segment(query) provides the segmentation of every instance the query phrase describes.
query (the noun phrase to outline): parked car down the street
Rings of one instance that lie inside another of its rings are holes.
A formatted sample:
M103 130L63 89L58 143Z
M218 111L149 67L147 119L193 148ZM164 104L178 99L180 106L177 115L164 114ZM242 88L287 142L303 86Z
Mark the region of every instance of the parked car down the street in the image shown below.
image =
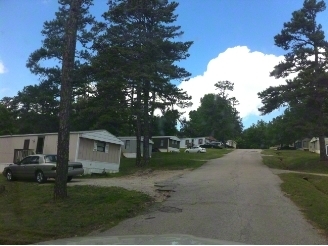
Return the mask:
M209 148L222 149L223 147L221 145L209 143L205 143L207 144L200 145L200 147L205 148Z
M206 153L206 149L199 146L195 146L190 148L189 148L185 150L185 153Z
M3 172L2 172L8 181L12 181L16 179L35 179L39 183L43 183L49 178L56 178L56 169L57 155L47 155L39 154L37 155L31 155L26 157L17 163L15 164L11 164L4 168ZM67 182L71 181L73 177L84 174L83 164L79 162L68 162L68 169Z

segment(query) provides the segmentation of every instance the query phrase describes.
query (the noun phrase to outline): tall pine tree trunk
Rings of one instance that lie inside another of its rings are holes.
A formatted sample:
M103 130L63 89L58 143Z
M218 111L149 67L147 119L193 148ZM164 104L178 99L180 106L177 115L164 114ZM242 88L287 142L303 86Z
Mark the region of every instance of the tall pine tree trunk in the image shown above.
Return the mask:
M129 121L129 134L131 137L134 133L135 126L133 117L130 116L129 119L130 123ZM134 95L135 87L133 84L131 91L131 98L130 109L130 113L133 110L134 106ZM131 116L131 113L130 114Z
M324 105L324 99L326 95L322 96L320 92L321 91L322 91L321 85L319 82L320 75L319 64L319 51L318 47L314 44L314 48L315 68L315 72L316 78L315 80L317 85L315 89L317 89L315 95L316 93L315 98L317 102L317 106L319 106L314 109L319 112L318 113L318 126L320 130L319 139L320 157L320 161L327 161L328 159L326 154L325 137L324 113L325 109L325 108L321 106Z
M143 160L144 166L147 166L148 165L150 160L149 153L149 146L150 130L149 125L150 127L149 106L149 92L150 82L148 81L147 80L144 84L143 88L144 96L143 118L144 120L143 139Z
M141 141L142 121L141 116L142 118L141 109L141 88L139 80L137 83L136 94L137 94L136 111L136 118L137 116L136 123L136 146L137 144L136 153L136 165L137 167L141 167L142 166L141 157Z
M153 91L152 90L152 95L151 110L150 118L149 133L149 139L151 139L153 135L153 127L154 121L153 123L154 118L155 104L156 97L156 93Z
M325 134L326 127L325 124L325 119L324 121L325 116L324 112L324 108L320 107L318 107L317 109L316 107L317 114L317 118L316 116L317 122L317 129L319 129L319 139L320 157L320 161L327 161L328 159L326 153ZM316 104L320 105L324 104L324 102L323 97L317 96L316 98L318 103Z
M324 134L323 134L319 136L320 153L320 161L327 161L328 159L326 153L326 149L325 138Z
M60 101L59 124L57 158L56 179L54 189L54 200L65 199L67 196L67 178L69 154L69 122L71 103L71 98L72 90L71 85L72 77L72 73L74 66L76 43L78 20L82 3L82 0L71 0L69 15L67 25L66 23L65 38L65 46L63 55L61 84Z

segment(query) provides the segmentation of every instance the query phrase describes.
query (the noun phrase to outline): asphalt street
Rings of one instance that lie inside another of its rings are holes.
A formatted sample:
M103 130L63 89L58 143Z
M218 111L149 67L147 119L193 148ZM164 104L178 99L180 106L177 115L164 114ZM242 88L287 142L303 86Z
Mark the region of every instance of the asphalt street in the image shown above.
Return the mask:
M210 161L200 168L172 181L172 186L176 187L170 198L164 202L155 206L148 212L139 216L124 221L109 230L97 235L110 236L148 234L170 234L174 233L185 234L201 237L250 244L327 244L326 240L304 217L297 206L292 203L289 198L282 193L280 189L281 179L268 168L262 164L260 150L236 150L221 158Z

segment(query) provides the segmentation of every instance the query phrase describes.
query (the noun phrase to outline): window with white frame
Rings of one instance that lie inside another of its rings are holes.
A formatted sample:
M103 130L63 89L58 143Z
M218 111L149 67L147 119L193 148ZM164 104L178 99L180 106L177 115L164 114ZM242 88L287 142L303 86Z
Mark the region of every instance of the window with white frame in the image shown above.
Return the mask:
M203 144L203 139L199 139L198 142L198 144Z
M107 143L99 141L94 141L94 151L101 152L105 152L107 146L107 151L108 153L108 145L105 144Z
M160 142L160 146L164 146L164 140L161 140Z

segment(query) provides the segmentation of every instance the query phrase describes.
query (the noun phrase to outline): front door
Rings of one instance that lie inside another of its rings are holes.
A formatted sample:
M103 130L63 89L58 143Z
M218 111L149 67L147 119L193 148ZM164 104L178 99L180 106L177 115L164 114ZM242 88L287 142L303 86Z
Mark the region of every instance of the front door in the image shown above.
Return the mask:
M30 139L26 139L24 140L24 144L23 148L24 150L28 150L29 148Z
M36 154L43 154L44 140L44 136L40 137L38 137L36 150Z

